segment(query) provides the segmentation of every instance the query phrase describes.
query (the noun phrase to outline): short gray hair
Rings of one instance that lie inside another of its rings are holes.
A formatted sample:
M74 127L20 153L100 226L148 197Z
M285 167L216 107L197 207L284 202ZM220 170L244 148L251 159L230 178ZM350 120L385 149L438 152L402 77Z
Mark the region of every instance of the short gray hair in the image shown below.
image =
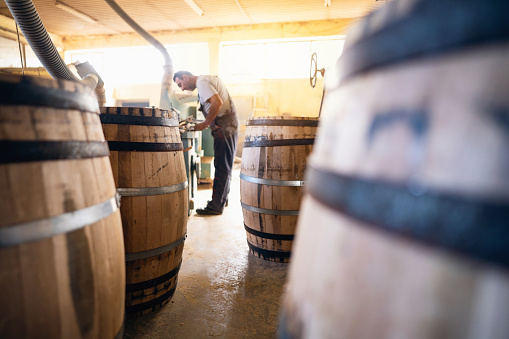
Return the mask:
M181 71L176 72L173 77L173 81L177 80L175 79L178 78L183 79L182 76L185 75L189 76L193 76L193 74L188 71L181 70Z

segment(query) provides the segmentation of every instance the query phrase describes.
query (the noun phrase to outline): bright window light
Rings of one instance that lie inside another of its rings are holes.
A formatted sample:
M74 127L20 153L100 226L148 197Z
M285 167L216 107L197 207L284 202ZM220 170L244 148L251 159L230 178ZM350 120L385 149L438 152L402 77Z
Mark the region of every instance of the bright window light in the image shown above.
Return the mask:
M163 69L164 59L162 55L158 50L151 46L145 46L142 47L110 48L106 49L86 50L66 51L65 56L66 63L73 63L77 61L83 62L88 61L93 65L108 86L113 87L130 84L153 84L161 82L164 71ZM188 44L171 45L165 46L171 56L175 71L182 70L188 70L195 74L208 74L209 68L208 43L194 43Z
M301 41L299 42L279 42L266 44L266 72L265 77L268 78L284 79L291 78L303 78L308 76L309 72L309 61L310 41Z
M327 37L294 38L288 39L223 42L220 49L220 76L230 81L236 81L262 79L275 79L308 78L309 72L311 55L316 51L318 56L318 69L332 67L342 52L345 36L332 36Z

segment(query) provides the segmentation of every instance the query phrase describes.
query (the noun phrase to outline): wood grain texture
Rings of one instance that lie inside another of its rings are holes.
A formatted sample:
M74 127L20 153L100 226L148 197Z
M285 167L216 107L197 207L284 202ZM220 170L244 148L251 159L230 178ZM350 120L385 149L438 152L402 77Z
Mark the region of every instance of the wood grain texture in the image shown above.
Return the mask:
M315 167L343 175L358 177L373 181L380 180L406 186L417 181L426 191L444 193L467 198L507 203L509 199L509 144L507 119L509 110L507 56L509 52L509 43L476 46L465 50L412 61L370 72L349 80L336 90L327 93L322 112L322 127L309 162ZM417 240L399 237L328 208L310 196L305 196L289 276L289 287L285 297L286 326L295 338L507 338L509 311L509 275L506 269L445 250L432 247Z
M119 210L95 223L75 231L40 240L0 249L0 338L113 338L120 332L124 318L124 299L125 277L123 240L121 229ZM108 156L84 159L39 161L0 164L0 228L57 216L102 203L115 197L115 187ZM82 111L20 105L8 106L0 104L0 141L105 141L97 112ZM31 78L32 85L61 89L90 96L89 92L79 84L47 79ZM0 80L13 83L21 81L22 77L7 78L3 76Z
M312 150L313 145L293 145L289 146L257 147L244 147L241 165L241 173L255 178L292 181L303 181L307 158ZM241 180L240 184L241 196L241 201L250 206L274 210L288 210L299 211L303 193L303 187L289 187L258 184ZM253 212L243 208L244 224L254 230L271 234L294 235L296 230L297 216L284 216ZM247 127L245 141L269 140L314 139L318 127L300 126L273 126L256 125ZM247 239L249 243L256 247L270 251L291 252L293 241L270 239L247 233ZM296 117L255 117L249 121L264 120L284 121L289 120L316 121L318 118ZM270 255L265 256L251 250L253 254L268 260L288 262L288 258L284 258Z
M187 211L188 191L186 189L174 193L150 196L124 196L121 200L121 211L126 253L135 253L155 249L173 243L182 237L186 232L188 215ZM116 185L120 188L138 188L170 186L182 183L187 180L182 151L158 152L111 151L110 158ZM183 243L175 249L159 255L126 263L128 291L126 297L126 308L129 312L137 306L145 305L175 288L177 283L177 275L169 280L152 287L130 292L129 286L153 280L165 275L177 267L182 259ZM137 125L103 124L106 140L111 141L157 143L181 143L178 127ZM146 116L172 118L176 117L175 112L156 109L108 107L101 108L103 113L139 116ZM137 315L151 312L167 303L167 299L152 307L131 313Z

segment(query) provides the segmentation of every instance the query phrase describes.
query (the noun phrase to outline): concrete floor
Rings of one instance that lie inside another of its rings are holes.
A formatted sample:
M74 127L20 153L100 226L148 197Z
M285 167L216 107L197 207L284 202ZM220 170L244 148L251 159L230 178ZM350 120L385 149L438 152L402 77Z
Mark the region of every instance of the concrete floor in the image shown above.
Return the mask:
M287 273L288 264L265 261L249 254L244 227L240 198L239 180L240 164L236 164L233 173L233 177L228 206L221 216L199 216L194 213L190 216L188 224L188 237L185 243L182 266L178 276L177 289L171 301L158 311L133 319L126 320L124 338L207 338L211 337L224 338L275 338L278 322L279 308ZM211 188L204 190L198 190L194 200L196 208L204 207L211 196Z

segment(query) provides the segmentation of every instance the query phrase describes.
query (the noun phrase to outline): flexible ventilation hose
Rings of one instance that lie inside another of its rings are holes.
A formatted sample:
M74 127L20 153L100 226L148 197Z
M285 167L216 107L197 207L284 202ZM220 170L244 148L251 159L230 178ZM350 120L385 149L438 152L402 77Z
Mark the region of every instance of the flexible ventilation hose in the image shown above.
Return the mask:
M160 51L163 55L165 62L165 67L169 65L172 69L172 62L168 52L162 44L134 21L114 0L105 0L114 11L132 28L139 34L147 41Z
M80 81L70 70L62 59L50 38L42 22L36 9L31 0L4 0L15 20L32 49L45 68L53 78L60 79L65 79L78 82Z
M108 4L124 21L147 41L151 44L162 53L165 61L165 65L163 67L165 72L163 76L162 87L168 91L170 90L173 76L173 64L169 54L164 46L156 39L135 22L114 0L105 0Z

